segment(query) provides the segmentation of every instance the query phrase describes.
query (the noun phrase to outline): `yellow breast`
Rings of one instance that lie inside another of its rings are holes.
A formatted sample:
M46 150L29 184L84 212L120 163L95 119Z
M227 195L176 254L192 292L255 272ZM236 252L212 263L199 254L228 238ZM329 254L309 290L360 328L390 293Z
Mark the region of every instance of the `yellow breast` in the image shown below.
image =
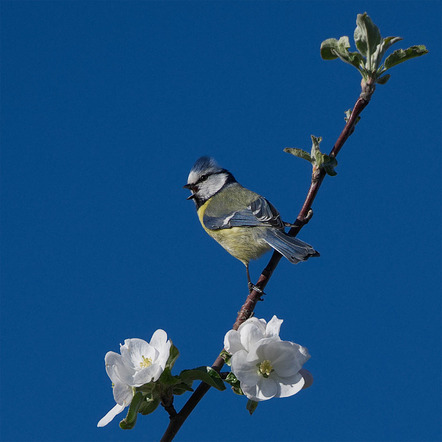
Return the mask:
M228 252L246 265L250 260L259 258L264 253L270 250L270 246L261 238L264 236L266 227L234 227L226 229L212 230L206 228L203 221L204 215L213 199L210 199L199 208L197 213L202 226L207 233L213 238Z

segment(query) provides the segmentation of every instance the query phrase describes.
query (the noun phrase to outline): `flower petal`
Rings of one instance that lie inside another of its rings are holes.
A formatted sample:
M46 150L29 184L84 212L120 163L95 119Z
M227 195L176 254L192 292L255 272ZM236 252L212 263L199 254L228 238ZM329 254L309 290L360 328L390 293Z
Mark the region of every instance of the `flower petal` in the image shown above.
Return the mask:
M252 317L248 319L243 323L239 326L238 331L240 332L247 326L252 324L256 326L257 327L262 328L264 332L267 322L263 319L259 319L256 317Z
M251 386L256 384L261 376L258 373L256 365L256 361L251 363L247 359L247 352L244 350L240 350L233 355L231 361L231 370L235 375L238 379L242 385L249 385Z
M261 346L262 353L262 357L271 361L274 369L277 374L282 377L288 377L294 375L301 369L303 364L308 360L310 356L305 348L300 346L297 344L287 341L279 341L281 342L268 343Z
M278 387L278 391L274 397L288 397L293 395L297 393L304 387L305 383L304 379L300 373L296 373L296 374L288 378L283 378L275 376Z
M134 373L133 369L127 366L121 355L114 352L108 352L105 357L105 365L106 371L111 380L115 384L120 383L124 383L129 384L131 381Z
M167 334L164 330L160 329L157 329L152 336L152 337L150 341L150 345L154 347L158 350L166 344L167 340Z
M266 348L274 349L275 344L282 342L278 336L271 336L273 337L265 338L261 339L252 345L249 349L248 359L249 361L258 360L264 361L265 359L272 360L268 354L267 356Z
M267 378L261 377L257 385L257 398L260 400L265 400L273 398L277 393L278 391L278 387L277 382L275 382L271 377Z
M256 318L250 318L241 325L238 329L240 336L242 346L247 350L254 344L259 340L265 337L265 331L266 323L264 320L260 320Z
M120 349L123 359L126 365L131 367L137 371L141 369L146 357L152 361L154 361L158 357L158 353L156 349L144 340L136 338L131 339L126 339L124 345Z
M259 401L267 400L272 398L276 395L278 391L278 387L277 383L274 379L270 378L265 378L260 375L258 382L254 385L241 385L241 389L248 398L252 400Z
M125 407L129 405L131 402L134 394L133 391L132 387L126 384L120 383L118 383L114 385L113 391L113 395L116 403Z
M226 333L226 334L224 338L224 347L226 351L233 355L235 353L240 350L243 350L244 348L241 343L240 333L236 330L231 330Z
M283 321L282 319L278 319L275 314L267 324L266 329L266 337L276 336L279 337L280 328Z
M167 342L162 343L160 347L156 348L156 349L158 353L156 360L153 361L158 364L161 369L161 373L160 374L164 371L166 364L170 354L170 350L172 343L170 340L165 341Z
M133 378L132 383L133 381L133 386L138 387L148 383L157 381L163 371L159 364L154 363L148 367L143 368L136 372Z
M121 405L117 404L98 422L97 427L103 427L113 420L116 415L122 412L125 408L126 407Z

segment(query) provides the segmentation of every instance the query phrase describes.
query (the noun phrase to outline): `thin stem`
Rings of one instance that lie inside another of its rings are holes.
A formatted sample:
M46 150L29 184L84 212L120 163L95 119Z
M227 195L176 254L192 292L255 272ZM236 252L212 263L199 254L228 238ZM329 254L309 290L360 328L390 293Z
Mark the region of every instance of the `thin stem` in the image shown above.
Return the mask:
M174 397L172 393L168 393L170 394L166 394L161 397L161 404L169 415L170 418L176 417L177 413L173 404Z
M168 427L161 440L161 442L167 442L173 440L173 439L181 427L184 422L199 402L211 387L207 384L202 381L200 384L192 394L178 414L174 416L170 416L170 422ZM224 364L224 360L220 356L219 355L212 366L212 368L219 372Z
M363 110L369 103L375 88L373 81L363 82L361 84L362 90L361 94L355 104L350 117L330 153L330 157L336 157L342 147L353 132L359 116ZM171 416L169 425L161 440L163 442L169 442L173 439L186 419L210 388L210 386L202 382L193 393L177 415ZM291 236L296 236L302 228L311 218L310 212L315 198L326 174L324 170L313 170L310 187L303 205L292 228L287 232ZM246 300L238 314L235 322L233 326L235 330L246 320L251 316L261 296L259 292L252 290ZM277 266L282 256L275 250L269 262L261 274L256 285L260 290L264 289ZM224 364L224 360L219 355L212 366L212 368L219 372Z

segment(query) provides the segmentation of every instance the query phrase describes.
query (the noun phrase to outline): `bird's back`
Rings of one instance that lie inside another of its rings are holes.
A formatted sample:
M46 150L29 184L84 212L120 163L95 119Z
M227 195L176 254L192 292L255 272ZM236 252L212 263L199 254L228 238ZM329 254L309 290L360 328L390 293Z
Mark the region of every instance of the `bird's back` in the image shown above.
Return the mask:
M205 208L204 211L205 215L212 217L219 217L230 214L237 211L245 209L254 201L259 198L258 194L245 188L238 183L233 183L225 188L220 192L216 194L208 201L204 204ZM203 208L201 207L198 212Z

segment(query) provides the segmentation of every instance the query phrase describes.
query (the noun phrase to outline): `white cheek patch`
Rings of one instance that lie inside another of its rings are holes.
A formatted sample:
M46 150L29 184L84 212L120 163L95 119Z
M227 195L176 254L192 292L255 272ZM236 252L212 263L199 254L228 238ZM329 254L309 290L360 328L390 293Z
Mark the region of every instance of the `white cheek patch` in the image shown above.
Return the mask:
M227 180L227 174L216 174L211 176L207 180L202 183L198 185L198 196L204 200L209 198L219 191L223 187Z

